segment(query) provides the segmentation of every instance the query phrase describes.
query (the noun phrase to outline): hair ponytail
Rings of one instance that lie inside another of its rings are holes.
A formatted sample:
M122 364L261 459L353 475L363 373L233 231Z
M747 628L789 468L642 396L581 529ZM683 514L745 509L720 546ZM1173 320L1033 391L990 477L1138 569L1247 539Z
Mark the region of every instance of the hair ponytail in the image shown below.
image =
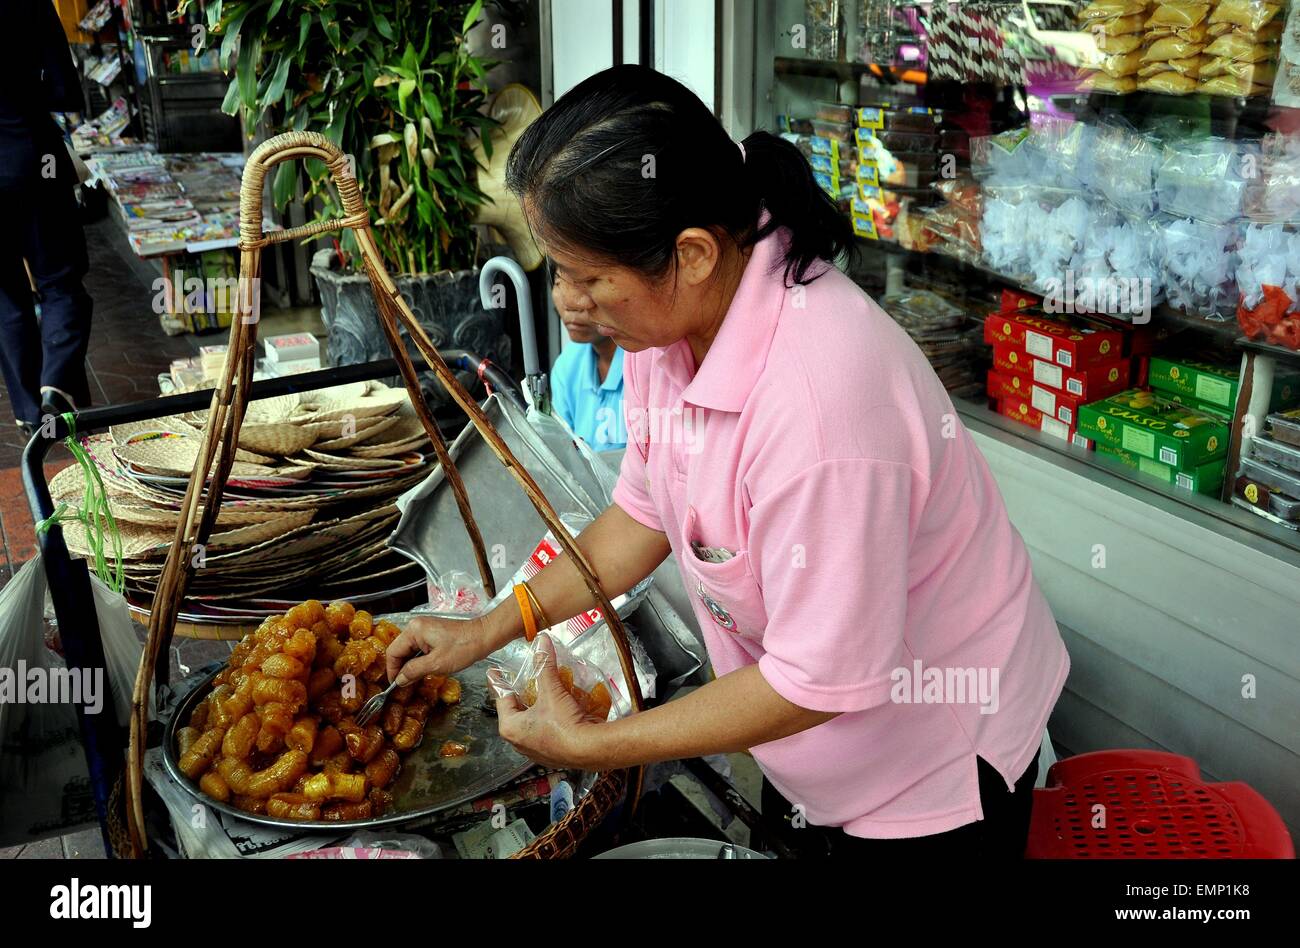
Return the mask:
M814 264L821 259L832 262L854 245L851 225L816 183L809 164L795 146L766 132L746 138L743 154L702 100L678 81L642 65L621 65L597 73L570 90L528 127L513 148L507 166L507 187L524 201L532 227L540 238L608 259L659 278L675 266L677 235L691 226L723 231L741 247L748 247L783 227L790 233L784 261L787 283L815 279ZM763 208L771 218L760 227Z
M807 160L795 145L775 135L760 130L744 140L746 177L762 205L771 217L753 238L760 241L778 228L786 228L790 236L786 257L786 279L788 283L804 283L814 263L820 260L833 262L854 248L854 236L851 224L832 199L817 183Z

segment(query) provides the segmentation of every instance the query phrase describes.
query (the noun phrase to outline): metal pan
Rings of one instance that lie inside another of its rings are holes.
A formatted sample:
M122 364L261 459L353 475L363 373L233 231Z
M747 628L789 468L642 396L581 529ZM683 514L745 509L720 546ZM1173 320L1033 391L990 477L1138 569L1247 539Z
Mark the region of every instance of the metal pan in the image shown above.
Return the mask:
M457 674L463 690L462 701L454 707L440 706L429 714L421 746L403 758L401 771L389 789L394 797L393 807L381 817L357 821L295 821L248 813L208 797L179 770L175 732L187 722L193 709L211 689L215 672L180 699L164 731L163 760L167 774L197 802L242 821L302 832L343 830L406 823L472 801L517 778L533 765L499 737L496 717L483 709L490 705L486 675L490 663L483 660ZM437 755L445 739L465 740L468 736L470 751L466 757L445 759ZM410 620L410 615L397 614L385 617L401 626Z

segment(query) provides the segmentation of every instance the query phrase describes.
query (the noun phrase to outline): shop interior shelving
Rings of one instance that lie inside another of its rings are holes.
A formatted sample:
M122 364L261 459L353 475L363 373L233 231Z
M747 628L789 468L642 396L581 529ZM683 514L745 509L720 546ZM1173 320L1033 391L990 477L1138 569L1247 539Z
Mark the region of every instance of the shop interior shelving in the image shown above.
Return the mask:
M1235 354L1241 359L1241 391L1233 418L1227 477L1221 499L1195 495L1143 476L1109 458L1035 431L993 412L982 398L957 400L959 413L980 425L1035 444L1075 462L1119 478L1139 492L1166 497L1199 515L1293 551L1300 551L1300 532L1279 526L1229 503L1237 461L1248 449L1251 432L1264 432L1268 397L1275 371L1282 365L1300 366L1300 353L1244 339L1235 319L1181 312L1169 306L1157 306L1152 313L1153 323L1179 333L1193 333L1230 359ZM839 60L825 60L788 47L783 31L772 46L771 72L758 80L759 101L766 99L772 113L759 122L769 125L777 114L808 115L820 101L858 105L864 83L872 84L874 100L921 101L925 95L925 76L912 67L880 66L853 61L858 44L855 16L848 17ZM1216 136L1240 140L1256 139L1278 123L1278 111L1264 97L1244 98L1137 93L1132 95L1072 94L1052 97L1052 105L1086 122L1120 115L1135 124L1183 116ZM890 242L859 239L861 255L876 259L881 269L917 253ZM959 269L965 268L1011 287L1033 290L1010 278L940 254L920 254ZM777 23L797 23L804 4L791 0L777 0ZM1026 108L1024 89L1007 89L1001 100L1011 106L1012 125L1024 123L1014 121L1015 112ZM1282 118L1283 126L1300 127L1299 114Z

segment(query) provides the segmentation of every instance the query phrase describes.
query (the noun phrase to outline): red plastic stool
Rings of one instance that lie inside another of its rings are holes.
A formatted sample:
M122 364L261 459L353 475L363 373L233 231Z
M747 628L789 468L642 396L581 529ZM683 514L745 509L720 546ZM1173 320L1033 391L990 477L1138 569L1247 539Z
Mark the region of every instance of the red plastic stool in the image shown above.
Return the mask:
M1165 752L1138 750L1110 750L1074 756L1057 762L1048 772L1047 787L1035 790L1026 859L1113 859L1206 858L1216 859L1295 858L1294 844L1280 816L1254 789L1242 782L1205 784L1201 779L1197 763L1189 758Z

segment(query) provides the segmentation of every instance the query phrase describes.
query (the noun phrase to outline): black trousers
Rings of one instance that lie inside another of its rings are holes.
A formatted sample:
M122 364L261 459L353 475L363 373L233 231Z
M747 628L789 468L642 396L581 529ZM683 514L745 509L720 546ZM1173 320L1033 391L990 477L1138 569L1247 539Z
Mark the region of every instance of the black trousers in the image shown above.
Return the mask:
M90 334L92 300L81 283L87 269L86 246L71 182L65 177L37 178L20 186L9 180L0 189L0 200L11 218L0 231L0 365L17 421L40 424L41 387L50 386L69 395L80 409L91 402L85 364ZM41 297L41 313L38 321L32 289L24 265L25 259Z
M901 839L868 839L851 835L838 828L811 826L795 829L790 825L794 807L764 777L761 804L762 814L782 814L787 828L784 838L803 858L858 858L866 856L903 859L943 857L1013 860L1022 858L1028 837L1033 787L1039 770L1036 754L1034 760L1016 782L1014 792L1008 792L1006 783L993 767L981 758L977 758L979 789L984 819L939 834Z

